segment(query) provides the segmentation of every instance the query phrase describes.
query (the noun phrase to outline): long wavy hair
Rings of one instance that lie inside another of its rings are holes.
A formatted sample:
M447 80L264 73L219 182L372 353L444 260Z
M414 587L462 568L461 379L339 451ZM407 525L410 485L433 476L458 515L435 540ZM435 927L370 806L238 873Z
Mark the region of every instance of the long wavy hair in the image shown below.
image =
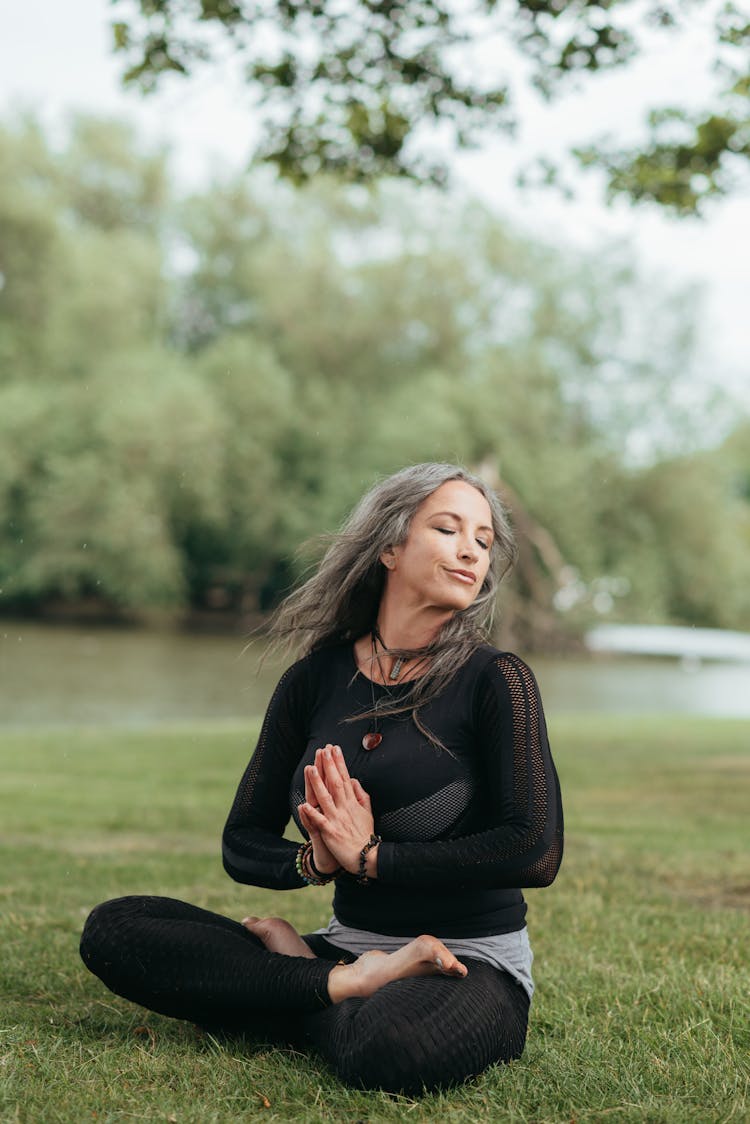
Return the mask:
M455 673L489 637L499 583L515 562L516 548L507 513L498 496L481 479L460 466L441 463L424 463L406 468L378 482L363 497L337 533L323 538L329 544L314 574L282 601L271 622L270 633L279 644L286 641L302 655L338 643L355 641L375 628L387 571L380 558L387 549L405 543L416 510L442 484L456 480L466 482L482 494L490 507L494 536L490 551L490 564L480 592L470 606L453 614L426 649L387 649L393 657L428 660L424 674L411 681L411 690L376 700L372 709L353 716L351 720L383 717L411 712L416 725L433 743L440 744L437 738L421 724L418 711L441 693Z

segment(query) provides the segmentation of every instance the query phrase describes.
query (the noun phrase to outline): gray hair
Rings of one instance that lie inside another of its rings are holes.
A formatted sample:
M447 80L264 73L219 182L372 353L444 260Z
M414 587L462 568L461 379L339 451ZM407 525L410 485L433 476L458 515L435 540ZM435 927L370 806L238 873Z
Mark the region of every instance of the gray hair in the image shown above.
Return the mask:
M406 542L413 517L422 503L445 482L460 480L480 491L490 507L494 535L488 571L478 595L470 606L453 614L426 650L391 649L394 655L409 658L430 656L428 668L408 693L378 702L375 708L355 718L387 716L411 711L418 728L435 743L439 741L421 725L417 711L442 691L456 671L489 636L499 584L515 561L516 549L507 513L498 497L482 479L460 466L440 463L425 463L407 467L375 484L360 501L337 534L326 536L329 545L315 573L281 603L271 624L271 633L279 641L287 640L306 653L334 644L354 641L374 629L386 575L381 556L386 549Z

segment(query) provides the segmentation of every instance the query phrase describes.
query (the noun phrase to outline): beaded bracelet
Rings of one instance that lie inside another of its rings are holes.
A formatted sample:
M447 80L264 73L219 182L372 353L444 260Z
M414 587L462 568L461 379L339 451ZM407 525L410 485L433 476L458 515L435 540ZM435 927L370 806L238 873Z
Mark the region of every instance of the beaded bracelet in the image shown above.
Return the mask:
M364 846L360 852L359 861L359 868L357 880L360 885L364 885L368 883L369 879L366 870L366 861L369 851L376 846L382 841L381 837L373 833L368 841Z
M295 868L300 878L309 885L322 886L334 880L340 871L338 869L330 874L323 874L316 869L312 861L313 844L309 840L298 848L295 860Z

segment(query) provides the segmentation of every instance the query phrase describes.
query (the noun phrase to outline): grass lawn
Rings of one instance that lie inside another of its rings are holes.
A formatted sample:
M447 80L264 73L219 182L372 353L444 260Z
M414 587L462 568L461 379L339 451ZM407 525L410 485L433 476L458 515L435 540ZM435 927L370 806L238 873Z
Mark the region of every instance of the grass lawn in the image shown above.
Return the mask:
M223 874L219 854L220 830L248 753L248 730L227 726L133 732L65 731L4 734L0 751L1 917L0 1120L26 1122L172 1121L181 1124L256 1119L267 1121L504 1121L523 1122L648 1121L747 1121L750 1043L748 820L750 811L750 723L685 719L566 717L552 723L551 737L563 785L567 831L566 858L554 886L527 894L537 987L526 1051L519 1063L497 1068L459 1090L415 1100L346 1089L314 1058L249 1042L217 1040L191 1026L152 1015L111 995L82 965L76 949L87 911L100 900L125 893L164 893L240 918L246 913L282 913L303 931L327 921L329 894L322 888L281 895L234 884Z

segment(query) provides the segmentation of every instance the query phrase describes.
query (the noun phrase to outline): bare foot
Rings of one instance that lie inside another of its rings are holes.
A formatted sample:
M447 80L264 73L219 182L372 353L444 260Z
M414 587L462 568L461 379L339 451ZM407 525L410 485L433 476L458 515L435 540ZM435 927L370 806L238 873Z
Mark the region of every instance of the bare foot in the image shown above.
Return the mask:
M437 937L422 934L396 952L389 954L375 950L364 953L352 965L337 965L331 972L328 979L329 996L334 1004L350 997L367 997L391 981L418 976L441 974L457 978L464 978L469 972Z
M242 921L243 926L260 939L268 950L285 955L309 958L315 958L315 955L290 923L281 918L275 917L262 918L248 917Z

